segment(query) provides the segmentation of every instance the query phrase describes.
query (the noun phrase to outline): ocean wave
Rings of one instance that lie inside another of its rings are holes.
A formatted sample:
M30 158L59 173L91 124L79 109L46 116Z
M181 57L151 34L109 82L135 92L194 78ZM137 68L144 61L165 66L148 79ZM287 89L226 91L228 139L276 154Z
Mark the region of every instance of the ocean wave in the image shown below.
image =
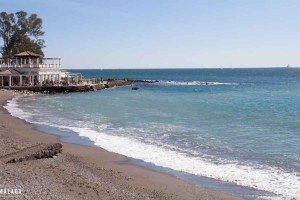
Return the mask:
M94 143L94 144L111 152L118 153L132 158L144 160L143 161L175 170L190 173L196 175L208 177L223 181L235 183L238 185L245 186L274 193L278 195L281 195L286 198L296 198L300 196L300 183L299 179L300 173L295 172L293 173L286 172L281 169L265 166L252 166L240 165L236 162L217 164L209 162L205 159L198 157L192 157L184 153L151 144L146 144L134 138L110 135L103 132L96 131L88 128L57 126L57 128L67 129L76 132L79 136L86 137Z
M217 164L201 157L194 156L162 146L158 146L154 144L147 144L133 137L126 137L114 135L110 135L105 132L105 126L96 131L90 128L76 127L67 126L50 123L43 121L38 122L29 120L31 115L23 111L19 106L17 102L18 97L9 101L5 108L10 112L12 116L18 117L31 123L47 125L61 129L70 130L77 133L79 136L86 137L96 145L109 151L121 154L132 158L144 160L143 161L175 170L185 172L196 175L212 178L223 181L230 182L243 186L251 187L259 190L263 190L269 192L279 195L284 199L299 198L300 196L300 172L288 172L282 169L268 166L252 165L243 165L233 161L225 161Z
M165 85L170 85L187 86L206 86L206 85L210 86L225 85L229 85L234 86L241 85L241 83L234 83L218 82L210 82L194 81L165 81L161 80L156 83L156 84Z
M19 95L10 100L8 100L8 102L6 106L3 106L4 108L8 110L8 111L12 116L17 117L26 121L27 121L32 114L25 112L21 109L20 109L18 104L17 101L20 97L21 97L23 96Z

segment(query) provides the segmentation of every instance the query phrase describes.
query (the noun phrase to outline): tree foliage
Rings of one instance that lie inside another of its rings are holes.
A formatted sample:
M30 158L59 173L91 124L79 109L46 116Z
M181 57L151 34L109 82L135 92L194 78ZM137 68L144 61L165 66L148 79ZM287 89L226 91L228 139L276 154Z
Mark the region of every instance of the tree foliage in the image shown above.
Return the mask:
M44 55L42 49L45 43L43 39L39 38L45 34L42 30L42 19L35 14L31 14L30 16L27 16L27 12L21 11L20 12L12 13L0 12L0 36L3 40L3 45L0 50L1 55L6 58L10 58L14 55L21 52L26 51L31 51L38 54Z

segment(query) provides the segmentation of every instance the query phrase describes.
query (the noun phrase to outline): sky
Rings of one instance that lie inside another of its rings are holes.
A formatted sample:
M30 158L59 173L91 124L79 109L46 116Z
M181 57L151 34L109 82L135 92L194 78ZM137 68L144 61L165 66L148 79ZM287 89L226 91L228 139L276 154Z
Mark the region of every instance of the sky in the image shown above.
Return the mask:
M43 29L46 33L43 38L47 44L43 51L47 57L61 57L63 68L84 68L88 69L125 68L172 68L259 67L282 67L288 64L300 67L300 0L294 0L46 0L0 0L0 11L13 12L23 10L29 13L35 13L43 19Z

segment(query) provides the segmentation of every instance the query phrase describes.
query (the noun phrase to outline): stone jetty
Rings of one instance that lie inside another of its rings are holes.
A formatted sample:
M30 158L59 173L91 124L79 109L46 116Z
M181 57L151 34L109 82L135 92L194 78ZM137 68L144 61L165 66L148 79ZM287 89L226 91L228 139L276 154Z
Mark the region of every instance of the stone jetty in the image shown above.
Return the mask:
M122 86L131 85L134 83L153 83L157 81L138 80L118 79L107 79L101 83L92 84L78 85L53 85L33 86L18 86L4 87L2 88L20 91L27 91L39 93L64 93L79 92L83 92L96 91L105 89L109 88Z

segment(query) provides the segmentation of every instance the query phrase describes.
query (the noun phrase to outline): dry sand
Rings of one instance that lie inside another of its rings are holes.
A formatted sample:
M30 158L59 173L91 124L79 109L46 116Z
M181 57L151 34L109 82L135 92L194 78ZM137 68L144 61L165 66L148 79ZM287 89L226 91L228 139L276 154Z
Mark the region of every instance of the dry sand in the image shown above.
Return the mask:
M174 177L153 171L125 162L125 164L118 164L118 161L127 161L126 157L118 154L112 153L100 148L83 146L73 144L63 143L63 153L53 158L51 158L7 164L0 160L0 193L2 188L12 188L21 189L22 194L18 195L0 195L0 199L10 199L14 198L21 199L227 199L229 200L240 199L231 195L196 186L191 185ZM40 143L59 142L56 136L43 133L32 129L32 125L19 119L12 117L2 106L6 104L6 101L14 96L13 91L0 90L0 157L17 151L35 144Z

